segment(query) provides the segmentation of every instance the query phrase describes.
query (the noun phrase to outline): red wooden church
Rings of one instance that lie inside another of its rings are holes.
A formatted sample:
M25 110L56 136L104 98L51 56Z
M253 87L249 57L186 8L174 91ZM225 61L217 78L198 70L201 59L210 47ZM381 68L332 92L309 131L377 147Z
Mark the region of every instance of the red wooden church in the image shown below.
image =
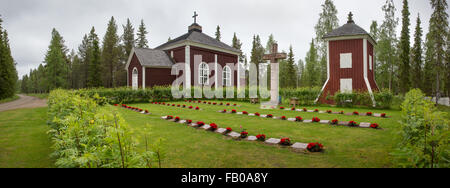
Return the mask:
M334 101L325 97L332 96L338 92L368 92L371 96L374 106L375 102L373 95L373 92L379 90L374 77L375 68L374 59L374 47L376 43L370 35L363 29L354 23L351 11L346 24L330 32L323 37L327 45L327 79L317 100L322 103L334 104Z
M214 82L224 86L237 86L239 81L239 73L237 75L238 57L242 52L203 33L200 25L196 23L197 14L194 14L194 23L188 27L188 32L181 36L159 46L153 49L132 48L128 61L126 65L128 86L135 88L143 88L161 85L171 85L177 76L171 74L172 66L177 63L184 63L186 71L178 75L186 74L184 82L188 88L196 83L203 85L212 85L211 77L216 74ZM202 62L194 69L194 55L202 55ZM222 69L217 69L217 64L221 64ZM226 66L233 63L235 67ZM214 66L207 65L214 62ZM193 73L194 70L198 70L198 73ZM186 69L190 66L190 70Z

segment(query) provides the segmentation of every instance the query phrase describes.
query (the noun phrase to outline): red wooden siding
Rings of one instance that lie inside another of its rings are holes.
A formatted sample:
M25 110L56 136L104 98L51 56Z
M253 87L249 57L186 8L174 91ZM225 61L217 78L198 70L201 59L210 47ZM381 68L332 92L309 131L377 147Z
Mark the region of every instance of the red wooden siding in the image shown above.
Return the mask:
M146 80L146 88L152 87L155 86L172 85L172 84L176 77L175 75L171 75L171 68L146 68L146 74L145 72Z
M129 65L128 70L128 86L131 87L132 87L132 73L134 68L136 67L138 71L138 87L141 88L142 86L142 67L136 55L134 53L133 56Z

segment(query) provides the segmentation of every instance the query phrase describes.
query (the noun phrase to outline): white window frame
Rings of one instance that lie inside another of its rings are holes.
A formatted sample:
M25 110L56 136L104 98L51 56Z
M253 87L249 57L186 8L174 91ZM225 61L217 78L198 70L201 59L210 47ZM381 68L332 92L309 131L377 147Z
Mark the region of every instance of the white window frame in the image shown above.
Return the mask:
M341 53L340 56L340 68L352 68L352 53Z
M202 85L209 85L209 68L208 64L207 64L203 62L199 64L199 75L198 80L199 78L199 84Z
M340 92L343 93L352 93L353 87L352 78L343 78L345 79L340 79ZM351 88L348 88L349 87Z
M222 75L223 81L223 85L227 87L231 86L232 85L231 82L231 68L229 66L225 66L223 69Z

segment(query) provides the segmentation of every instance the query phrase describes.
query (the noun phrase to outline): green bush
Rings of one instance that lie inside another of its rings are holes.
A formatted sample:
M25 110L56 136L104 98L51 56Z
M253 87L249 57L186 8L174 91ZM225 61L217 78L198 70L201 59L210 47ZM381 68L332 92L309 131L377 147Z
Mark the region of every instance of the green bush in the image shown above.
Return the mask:
M343 93L337 92L334 96L330 97L334 100L337 106L346 107L352 107L358 105L362 106L373 107L373 102L371 96L368 92L359 92L347 93ZM391 92L387 91L381 91L377 92L373 92L373 94L376 104L376 108L379 108L386 109L391 107L393 99L393 95Z
M437 167L442 168L446 168L450 167L450 155L448 139L449 141L449 122L446 118L446 113L437 111L437 110L433 103L429 100L425 99L425 94L418 89L414 89L406 94L405 99L401 106L402 110L402 123L401 142L394 153L396 165L403 167L433 168Z
M137 153L137 142L131 135L131 131L122 117L110 106L100 108L99 105L105 101L95 93L93 98L79 95L74 92L58 89L51 92L49 96L48 105L49 124L51 125L51 129L48 133L52 136L54 152L52 156L56 158L55 164L59 167L76 168L119 168L142 167L153 167L152 163L157 163L158 159L156 152L148 151L141 153Z

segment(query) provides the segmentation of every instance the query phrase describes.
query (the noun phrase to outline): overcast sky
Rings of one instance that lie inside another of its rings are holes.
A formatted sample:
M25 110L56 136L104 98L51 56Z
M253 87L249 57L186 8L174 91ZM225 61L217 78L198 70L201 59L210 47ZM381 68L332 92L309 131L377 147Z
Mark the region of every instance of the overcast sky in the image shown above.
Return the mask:
M295 60L304 59L311 39L315 37L314 26L317 22L324 0L190 0L69 0L0 0L0 13L4 21L3 25L8 31L13 56L16 62L20 78L32 68L36 68L43 60L50 41L52 27L57 29L65 39L68 48L77 50L84 34L89 33L91 26L95 27L98 35L103 39L108 20L114 16L119 26L119 34L122 35L122 25L126 23L126 18L130 19L136 29L143 18L149 32L147 36L151 49L167 41L169 37L173 39L187 32L187 27L193 23L192 15L195 10L199 15L197 21L203 28L203 32L214 37L216 26L220 24L223 43L230 44L234 31L243 44L243 51L249 58L253 34L260 34L264 47L271 32L279 44L279 50L288 51L289 45L293 46ZM369 32L372 20L377 20L380 26L384 16L381 8L386 0L333 0L338 10L339 25L346 24L348 11L353 11L355 22ZM432 10L428 0L410 0L409 4L411 15L411 37L414 33L415 21L418 13L420 13L425 34L428 30L428 23ZM402 0L394 0L397 9L396 16L401 17ZM397 29L400 34L401 25Z

